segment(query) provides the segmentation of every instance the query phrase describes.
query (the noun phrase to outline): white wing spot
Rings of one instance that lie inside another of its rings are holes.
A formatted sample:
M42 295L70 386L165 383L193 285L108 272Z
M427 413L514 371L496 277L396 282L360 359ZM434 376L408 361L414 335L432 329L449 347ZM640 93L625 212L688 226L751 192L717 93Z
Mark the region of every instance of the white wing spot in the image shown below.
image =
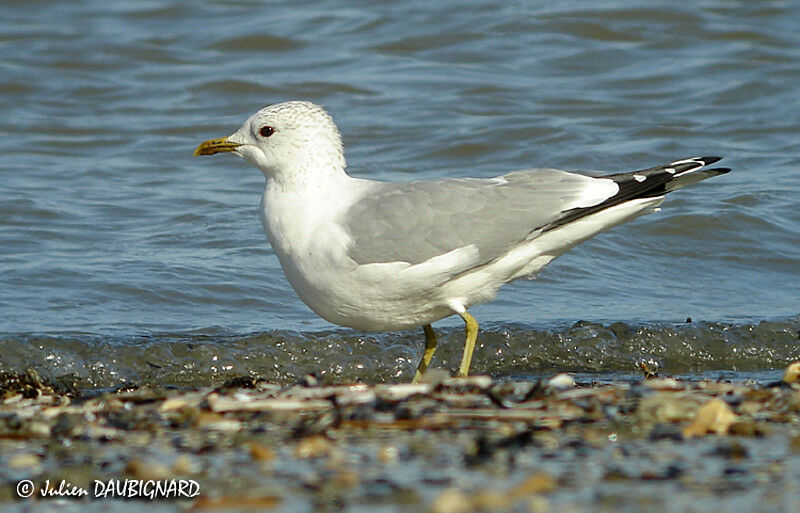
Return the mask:
M666 166L665 171L670 174L673 174L677 171L672 167L667 167Z
M702 165L706 165L705 164L700 158L701 157L695 157L687 159L672 162L670 165L675 166L683 164L694 163Z
M641 182L645 181L647 177L643 175L638 174L634 174L633 177L637 182Z
M579 191L578 196L568 208L584 208L593 206L598 204L613 196L619 192L619 187L617 183L612 180L603 178L592 178L590 182Z

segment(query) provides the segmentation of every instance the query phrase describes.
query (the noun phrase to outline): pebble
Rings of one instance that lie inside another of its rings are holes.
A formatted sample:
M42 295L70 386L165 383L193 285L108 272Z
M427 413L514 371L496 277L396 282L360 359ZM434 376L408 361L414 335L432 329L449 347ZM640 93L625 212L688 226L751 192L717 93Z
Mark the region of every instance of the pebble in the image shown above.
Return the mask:
M379 448L377 454L377 459L383 463L391 463L397 461L399 454L399 450L396 446L392 445L384 445Z
M576 383L573 377L566 373L560 373L548 380L547 386L555 390L561 391L570 389L575 387Z
M527 504L529 513L546 513L550 511L551 507L550 502L547 498L540 496L534 496L529 498Z
M381 399L393 401L402 401L416 395L426 395L430 393L433 387L431 384L425 383L421 383L417 384L377 385L376 387L376 392Z
M547 511L550 503L530 499L537 495L550 492L557 488L556 479L544 472L539 472L526 479L518 485L509 490L497 489L482 489L466 492L456 488L450 488L441 493L434 501L431 507L431 513L463 513L479 511L507 511L523 500L528 499L529 507L534 507L533 511Z
M437 496L431 506L431 513L468 513L474 510L473 505L465 493L456 489L447 489Z
M202 469L200 463L192 457L186 454L181 454L174 461L171 468L171 474L179 476L191 476L199 473Z
M333 446L332 442L323 436L319 435L315 435L313 436L307 437L299 441L295 448L295 456L302 459L315 458L321 457L329 454Z
M357 487L360 483L360 475L355 471L347 467L336 472L331 480L333 485L338 488L350 489Z
M167 466L156 462L140 460L141 459L131 459L125 467L125 473L136 479L145 480L164 480L172 478L173 474Z
M792 451L796 454L800 454L800 435L795 435L790 439L789 446Z
M253 399L246 401L242 401L232 397L212 395L207 398L208 405L212 411L220 413L227 412L238 412L247 411L251 412L264 411L300 411L325 410L334 408L331 402L322 400L306 400L274 399L270 398L264 399Z
M800 361L792 363L786 368L782 378L782 381L789 384L796 383L800 383Z
M642 399L637 409L638 416L646 422L667 423L681 422L693 419L698 408L698 399L685 394L660 391Z
M684 429L683 434L685 438L700 436L710 433L721 435L727 434L731 426L736 420L736 416L729 405L719 398L714 398L703 406L697 413L695 419Z
M29 453L18 453L9 458L7 464L10 468L28 470L39 466L41 462L41 458L35 454Z
M685 387L678 380L671 378L655 378L645 381L644 385L654 390L681 390Z
M168 398L161 403L159 407L159 411L172 411L181 409L190 406L198 406L204 397L200 394L187 394L180 396Z
M238 420L234 418L229 418L214 412L201 412L197 420L197 426L204 429L216 431L229 432L236 432L242 430L242 423Z
M557 482L551 475L545 472L539 472L524 480L518 485L512 489L510 493L511 497L518 498L526 497L532 495L546 493L555 490L557 487Z
M276 456L275 451L269 447L260 443L254 442L250 442L248 445L249 454L254 460L262 462L272 461Z

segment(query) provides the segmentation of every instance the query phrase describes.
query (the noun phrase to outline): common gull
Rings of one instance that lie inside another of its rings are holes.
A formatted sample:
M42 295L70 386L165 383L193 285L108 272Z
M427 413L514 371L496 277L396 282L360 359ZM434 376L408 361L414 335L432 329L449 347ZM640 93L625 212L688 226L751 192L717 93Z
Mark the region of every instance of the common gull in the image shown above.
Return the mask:
M413 380L419 382L434 355L438 339L430 323L458 313L466 324L466 341L458 376L467 376L478 333L478 322L466 311L470 306L492 300L501 286L519 278L535 275L549 262L581 242L609 228L656 210L668 192L729 171L725 168L706 168L720 157L693 157L638 171L594 177L553 169L520 170L492 178L459 178L393 183L349 177L341 137L332 117L320 106L303 100L273 104L251 115L233 135L203 142L194 152L195 156L232 152L261 170L267 179L260 210L263 227L287 278L299 297L318 315L335 324L366 331L391 331L422 327L426 338L425 349Z

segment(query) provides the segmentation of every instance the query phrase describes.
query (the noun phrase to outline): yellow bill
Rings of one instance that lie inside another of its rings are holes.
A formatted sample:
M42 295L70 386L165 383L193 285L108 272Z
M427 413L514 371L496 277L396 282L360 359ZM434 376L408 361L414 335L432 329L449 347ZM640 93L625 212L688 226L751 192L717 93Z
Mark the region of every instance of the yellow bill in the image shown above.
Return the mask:
M208 140L200 144L195 150L193 154L195 156L212 155L225 152L232 152L242 144L230 142L227 137L220 138Z

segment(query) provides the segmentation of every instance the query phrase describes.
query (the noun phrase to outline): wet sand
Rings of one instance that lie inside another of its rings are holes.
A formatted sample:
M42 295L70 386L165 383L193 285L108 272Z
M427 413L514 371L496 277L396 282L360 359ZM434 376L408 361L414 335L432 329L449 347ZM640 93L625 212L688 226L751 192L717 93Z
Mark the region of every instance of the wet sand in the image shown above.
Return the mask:
M497 381L481 376L455 380L433 371L423 385L321 385L312 377L289 387L245 377L215 388L191 389L136 387L112 391L78 390L64 383L48 383L31 371L21 374L3 373L0 388L0 510L5 511L140 511L145 508L161 511L424 511L444 513L479 511L571 512L636 511L799 511L800 502L800 392L796 372L773 384L744 381L686 381L658 378L598 383L561 374L548 381ZM102 487L123 480L196 483L194 497L119 499ZM71 487L89 491L85 497L41 497L46 482L52 488L63 480ZM36 487L30 499L18 498L17 483L27 479Z

